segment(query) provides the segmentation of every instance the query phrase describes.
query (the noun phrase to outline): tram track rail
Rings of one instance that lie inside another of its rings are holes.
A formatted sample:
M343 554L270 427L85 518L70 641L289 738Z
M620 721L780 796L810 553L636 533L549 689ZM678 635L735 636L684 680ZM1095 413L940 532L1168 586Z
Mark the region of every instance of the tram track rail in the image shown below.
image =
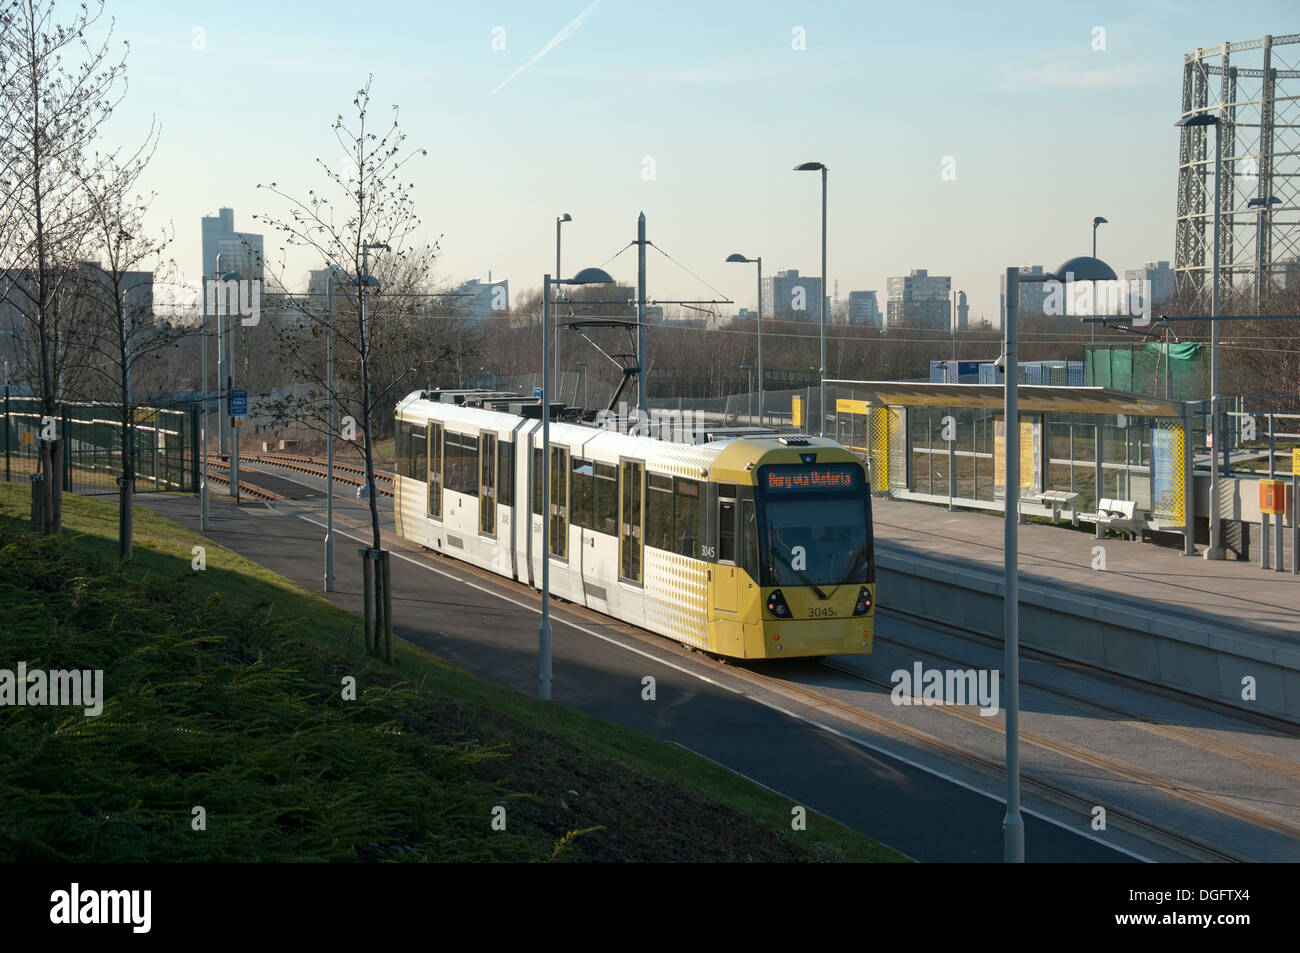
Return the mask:
M329 476L328 462L314 457L276 453L251 453L243 456L247 462L278 466L296 472L323 479ZM335 481L355 488L365 485L365 468L354 465L336 462L333 466ZM390 472L376 470L374 474L376 491L380 496L393 497L395 492L392 485L394 477Z
M249 482L241 476L239 483L239 489L241 496L245 494L265 502L280 502L286 500L283 496ZM224 486L230 486L229 463L209 455L208 464L208 480ZM184 468L186 473L190 473L188 465Z

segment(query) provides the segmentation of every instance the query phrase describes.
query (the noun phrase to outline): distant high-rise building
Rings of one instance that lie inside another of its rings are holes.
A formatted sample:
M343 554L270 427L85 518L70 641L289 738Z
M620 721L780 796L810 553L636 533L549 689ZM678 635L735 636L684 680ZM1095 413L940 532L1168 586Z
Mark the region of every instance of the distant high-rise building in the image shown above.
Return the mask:
M864 291L850 291L848 298L848 324L863 325L878 328L882 327L883 317L878 305L877 292L873 290Z
M757 312L746 308L741 308L737 313L734 320L738 322L753 320L757 317Z
M763 277L763 317L777 320L818 322L820 318L818 298L824 295L821 278L801 276L796 268ZM826 320L830 320L831 310L829 300L826 300Z
M968 306L966 293L963 291L957 291L957 313L956 317L958 330L966 330L969 325Z
M1019 318L1042 316L1046 313L1044 307L1048 292L1048 287L1041 277L1044 273L1043 265L1020 266L1020 275L1040 276L1040 280L1019 283L1019 301L1018 314ZM1000 279L1000 318L1001 326L1006 327L1006 276L1004 272Z
M927 328L946 330L950 328L951 312L950 292L951 288L951 278L947 276L929 276L926 269L914 269L909 276L893 277L888 278L887 320L889 328L902 327Z
M1290 292L1300 287L1300 256L1292 256L1278 261L1273 273L1273 284L1275 288L1278 283L1278 273L1280 272L1282 291Z
M217 216L203 216L202 221L202 252L203 260L200 276L211 278L215 275L217 267L217 256L221 255L221 269L223 273L237 271L248 280L264 280L264 253L263 238L261 234L237 232L234 228L232 208L220 208Z
M493 281L489 272L488 280L470 279L455 289L455 294L461 296L450 299L453 306L467 317L480 321L495 314L504 315L509 311L509 302L508 279Z
M1169 261L1147 262L1143 268L1125 270L1125 295L1133 294L1133 282L1150 282L1150 298L1148 303L1154 306L1162 305L1174 295L1175 273ZM1139 295L1146 296L1145 286L1140 286Z

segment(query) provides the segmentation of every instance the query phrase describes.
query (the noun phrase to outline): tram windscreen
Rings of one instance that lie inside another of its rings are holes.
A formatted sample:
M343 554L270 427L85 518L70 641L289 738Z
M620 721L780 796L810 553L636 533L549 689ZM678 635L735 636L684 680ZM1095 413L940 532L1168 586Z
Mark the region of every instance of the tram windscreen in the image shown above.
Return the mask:
M871 540L867 494L861 466L852 462L808 465L771 465L760 468L759 481L763 586L832 586L871 582Z

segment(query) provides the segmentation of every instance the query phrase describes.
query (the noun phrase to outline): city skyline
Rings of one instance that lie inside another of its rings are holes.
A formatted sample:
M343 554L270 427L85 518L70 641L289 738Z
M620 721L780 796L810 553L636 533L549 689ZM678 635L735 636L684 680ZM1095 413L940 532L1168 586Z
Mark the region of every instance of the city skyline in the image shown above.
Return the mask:
M564 270L605 262L635 236L636 215L646 211L649 239L674 260L650 253L648 281L650 297L714 297L710 285L735 302L728 313L756 306L753 277L722 263L733 250L819 278L820 191L812 178L791 171L799 161L824 161L829 168L828 288L884 290L887 278L925 266L967 292L971 319L998 322L1000 277L1007 266L1057 263L1090 251L1092 217L1105 215L1097 253L1119 272L1173 257L1180 76L1183 55L1196 48L1286 30L1283 3L1224 14L1208 4L1102 4L1084 13L1011 4L998 17L952 4L932 4L922 32L917 15L874 4L854 11L817 3L792 12L777 4L757 3L742 20L721 11L674 6L639 11L614 4L507 4L489 13L376 4L370 22L404 17L404 35L338 34L324 26L343 5L325 3L318 18L295 2L270 10L237 1L221 22L258 22L256 30L226 31L203 10L145 1L115 13L115 38L129 40L131 91L111 123L116 140L133 143L155 115L162 124L162 142L144 181L159 194L149 222L177 225L176 260L199 259L197 217L231 206L246 230L265 234L267 271L279 272L282 238L252 215L283 213L283 204L257 185L275 182L295 196L326 186L315 160L338 153L328 125L373 72L376 116L398 103L408 146L430 152L408 166L427 240L442 239L437 279L451 287L493 271L527 294L555 264L553 219L566 211L574 217L564 234ZM217 87L227 101L260 102L235 121L203 103ZM284 277L294 287L319 263L289 254ZM635 256L628 252L607 266L618 281L635 282ZM586 9L581 22L538 59L535 54ZM698 146L715 140L729 147L703 160ZM637 48L643 67L629 69L620 51ZM895 83L908 85L908 97L879 96ZM758 135L763 149L734 148Z

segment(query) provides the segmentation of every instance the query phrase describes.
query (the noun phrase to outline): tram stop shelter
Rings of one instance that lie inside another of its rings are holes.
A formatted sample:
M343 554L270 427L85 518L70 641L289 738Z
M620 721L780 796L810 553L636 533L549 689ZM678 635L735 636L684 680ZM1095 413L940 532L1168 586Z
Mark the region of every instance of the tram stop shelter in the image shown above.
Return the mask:
M1195 554L1194 437L1203 427L1201 402L1187 402L1096 387L1019 385L1018 392L1020 423L1020 513L1056 518L1064 511L1072 520L1096 523L1099 538L1105 528L1183 534L1185 554ZM1004 390L1003 385L827 380L827 434L859 454L869 466L872 491L892 497L981 510L1005 510L1005 454Z

